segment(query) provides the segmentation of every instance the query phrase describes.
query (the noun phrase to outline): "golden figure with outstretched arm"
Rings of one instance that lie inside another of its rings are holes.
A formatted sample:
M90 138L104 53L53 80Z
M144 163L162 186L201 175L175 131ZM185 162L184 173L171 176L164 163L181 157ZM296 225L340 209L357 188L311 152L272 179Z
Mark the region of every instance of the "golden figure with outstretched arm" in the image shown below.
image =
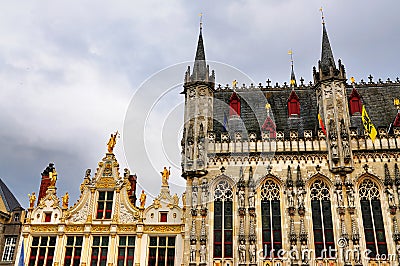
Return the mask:
M113 153L113 150L116 144L116 139L119 135L119 132L117 131L116 130L115 134L111 134L110 138L107 144L108 150L109 153Z
M146 199L146 195L144 191L143 189L139 199L140 203L140 208L144 208L145 206Z
M168 181L170 174L170 166L168 170L165 166L163 172L161 172L162 178L162 185L164 186L168 186Z

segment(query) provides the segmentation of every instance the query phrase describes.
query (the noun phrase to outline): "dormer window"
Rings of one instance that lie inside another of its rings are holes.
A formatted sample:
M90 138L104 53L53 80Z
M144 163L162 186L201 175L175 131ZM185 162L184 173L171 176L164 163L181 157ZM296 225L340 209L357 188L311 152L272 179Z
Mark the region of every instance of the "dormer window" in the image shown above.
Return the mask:
M356 89L354 87L349 99L350 114L353 115L360 115L362 110L362 105L361 98Z
M229 110L230 117L235 116L240 116L241 110L240 98L237 95L234 91L230 98L229 102L230 108L230 112Z
M160 212L160 222L167 222L168 212Z
M51 218L52 214L51 212L45 212L44 215L44 222L48 223L51 222Z
M293 89L288 99L288 113L289 117L297 116L298 118L300 115L300 104L299 99L297 95Z
M97 210L96 219L111 219L112 210L113 202L113 197L114 191L100 191L99 193Z

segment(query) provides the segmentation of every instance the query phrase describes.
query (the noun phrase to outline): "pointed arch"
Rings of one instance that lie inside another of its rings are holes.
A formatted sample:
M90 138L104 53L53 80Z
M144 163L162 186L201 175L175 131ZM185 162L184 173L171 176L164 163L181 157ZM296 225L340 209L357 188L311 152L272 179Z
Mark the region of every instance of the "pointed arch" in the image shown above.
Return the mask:
M268 175L261 181L259 189L260 196L261 216L262 238L262 244L264 255L264 257L276 257L278 250L282 249L282 226L281 203L281 184L279 184L278 178L272 175Z
M358 185L358 189L362 219L364 231L364 238L367 249L371 251L368 255L369 257L374 258L378 255L387 255L388 253L384 223L381 202L380 200L381 196L380 193L379 184L367 175L365 175L360 181Z
M214 239L213 254L214 258L233 258L233 194L233 186L232 181L228 176L223 175L218 177L214 180L215 182L212 186L213 190L214 220L213 233Z
M312 216L313 233L314 237L314 241L315 257L326 258L330 256L335 256L335 246L333 224L332 217L331 200L330 190L328 184L324 179L322 175L317 174L310 183L310 200Z
M241 104L240 99L237 94L236 92L233 92L230 98L229 103L230 109L229 113L230 117L235 116L240 116L241 112Z

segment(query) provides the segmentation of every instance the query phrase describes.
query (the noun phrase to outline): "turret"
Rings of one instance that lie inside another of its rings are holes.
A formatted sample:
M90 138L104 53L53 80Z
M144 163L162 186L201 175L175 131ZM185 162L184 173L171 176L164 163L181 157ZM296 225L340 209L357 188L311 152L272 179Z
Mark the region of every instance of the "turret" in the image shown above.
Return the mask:
M209 67L206 62L203 39L202 32L202 25L200 22L200 30L195 59L192 73L189 66L185 74L184 86L185 102L185 123L182 141L182 174L185 178L189 175L194 176L201 176L206 174L205 168L207 163L206 146L206 138L207 132L212 130L213 124L213 96L215 84L215 75L213 70L210 76Z

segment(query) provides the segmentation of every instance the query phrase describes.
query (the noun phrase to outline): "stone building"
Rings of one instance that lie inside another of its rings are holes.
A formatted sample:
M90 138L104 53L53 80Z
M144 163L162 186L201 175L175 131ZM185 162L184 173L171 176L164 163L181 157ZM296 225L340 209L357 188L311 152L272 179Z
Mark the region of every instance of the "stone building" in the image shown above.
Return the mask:
M352 78L349 82L343 63L334 59L326 27L323 22L321 58L312 70L314 80L307 85L302 78L297 82L292 63L291 84L272 85L268 79L266 84L238 86L235 81L231 87L215 85L215 73L207 66L201 27L193 69L188 68L184 78L185 122L182 143L182 175L186 180L187 207L185 213L186 228L184 252L184 265L213 265L217 266L256 265L399 265L400 243L400 234L398 226L400 195L400 175L398 163L400 142L400 103L400 80L374 81L372 76L357 83Z
M75 204L69 207L69 197L67 193L63 197L58 197L56 183L58 177L54 164L50 164L42 174L42 179L38 201L35 197L31 197L26 221L23 226L22 233L22 239L19 248L23 250L18 256L24 260L24 265L34 266L39 265L71 265L75 266L90 265L96 266L105 265L180 265L182 260L182 253L184 225L182 221L182 210L179 206L179 196L170 194L168 182L169 172L163 172L163 182L160 194L154 200L152 204L145 209L146 195L143 191L140 197L140 204L136 207L136 175L132 175L128 169L124 169L124 174L120 175L118 162L113 153L115 142L114 134L110 139L108 152L100 162L94 174L88 169L80 186L81 196Z
M25 212L21 206L18 201L9 189L0 178L0 254L1 256L0 261L0 265L13 265L16 257L16 247L19 240L21 230Z

